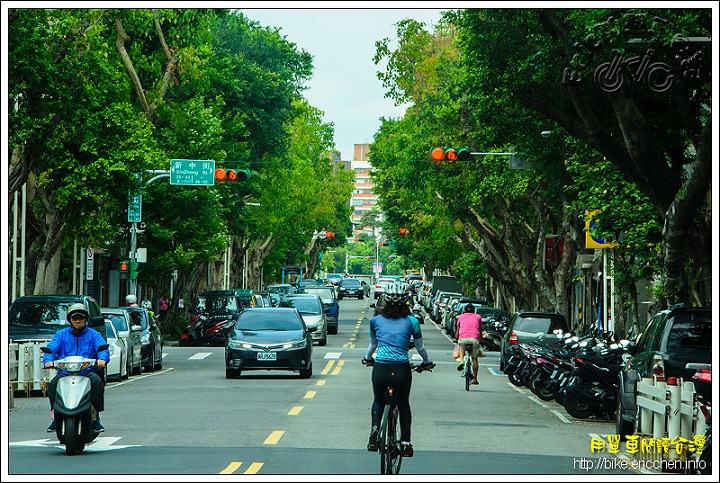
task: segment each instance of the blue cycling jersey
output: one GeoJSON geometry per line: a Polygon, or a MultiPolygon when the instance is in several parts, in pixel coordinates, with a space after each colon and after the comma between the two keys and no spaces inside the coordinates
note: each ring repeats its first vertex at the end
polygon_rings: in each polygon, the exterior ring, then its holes
{"type": "Polygon", "coordinates": [[[410,348],[411,337],[417,340],[422,338],[422,334],[419,323],[415,317],[405,317],[398,319],[390,319],[382,315],[377,315],[370,320],[370,339],[376,339],[378,343],[377,348],[376,363],[400,363],[409,361],[408,352],[410,348]]]}

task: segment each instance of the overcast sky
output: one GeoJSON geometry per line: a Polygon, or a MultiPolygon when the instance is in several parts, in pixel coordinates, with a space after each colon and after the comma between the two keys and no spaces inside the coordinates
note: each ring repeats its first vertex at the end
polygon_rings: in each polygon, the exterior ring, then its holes
{"type": "Polygon", "coordinates": [[[323,122],[334,124],[336,146],[343,160],[351,160],[353,156],[353,144],[373,143],[373,137],[379,127],[381,117],[401,117],[404,108],[395,106],[392,100],[384,97],[385,91],[376,73],[384,68],[384,63],[379,67],[371,61],[375,53],[375,42],[384,38],[396,39],[396,28],[392,25],[405,18],[411,18],[429,25],[438,23],[441,9],[293,9],[287,8],[265,9],[241,9],[244,15],[264,26],[279,27],[282,35],[313,56],[313,75],[304,94],[310,104],[324,112],[323,122]]]}

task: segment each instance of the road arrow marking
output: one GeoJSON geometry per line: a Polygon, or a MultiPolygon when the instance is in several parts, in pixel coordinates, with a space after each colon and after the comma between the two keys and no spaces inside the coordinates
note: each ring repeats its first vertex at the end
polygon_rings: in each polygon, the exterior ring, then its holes
{"type": "MultiPolygon", "coordinates": [[[[98,437],[97,439],[85,447],[85,451],[90,452],[97,452],[128,448],[129,447],[138,447],[141,445],[121,445],[111,446],[111,445],[122,438],[119,437],[98,437]]],[[[9,443],[12,446],[23,446],[46,447],[56,447],[61,449],[65,449],[64,445],[60,445],[56,440],[46,439],[41,439],[39,440],[33,440],[9,443]]]]}

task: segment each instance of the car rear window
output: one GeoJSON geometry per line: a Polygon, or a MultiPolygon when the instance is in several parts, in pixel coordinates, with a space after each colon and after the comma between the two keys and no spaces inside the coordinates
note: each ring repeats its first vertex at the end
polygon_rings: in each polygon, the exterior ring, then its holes
{"type": "Polygon", "coordinates": [[[129,330],[125,316],[121,314],[104,314],[105,317],[111,320],[113,324],[118,331],[127,331],[129,330]]]}
{"type": "Polygon", "coordinates": [[[306,293],[312,293],[316,294],[321,298],[322,302],[328,304],[332,303],[334,299],[333,290],[330,288],[326,289],[314,288],[306,288],[306,293]]]}
{"type": "Polygon", "coordinates": [[[34,302],[16,302],[11,306],[9,316],[9,325],[16,325],[32,326],[36,325],[46,325],[69,326],[69,323],[66,318],[66,310],[73,302],[34,302]]]}
{"type": "Polygon", "coordinates": [[[302,314],[317,314],[322,312],[319,298],[315,297],[293,297],[291,296],[280,302],[280,307],[294,307],[302,314]]]}
{"type": "Polygon", "coordinates": [[[667,342],[667,352],[685,352],[689,351],[698,352],[710,352],[712,342],[711,323],[710,318],[701,318],[697,317],[691,320],[691,314],[679,314],[673,318],[673,323],[667,342]]]}
{"type": "Polygon", "coordinates": [[[521,317],[516,322],[513,330],[518,330],[526,332],[536,333],[538,332],[551,333],[555,330],[560,329],[564,332],[569,331],[562,320],[557,318],[535,317],[521,317]]]}
{"type": "Polygon", "coordinates": [[[356,279],[344,279],[341,283],[343,287],[351,286],[355,286],[356,287],[361,285],[359,281],[356,279]]]}

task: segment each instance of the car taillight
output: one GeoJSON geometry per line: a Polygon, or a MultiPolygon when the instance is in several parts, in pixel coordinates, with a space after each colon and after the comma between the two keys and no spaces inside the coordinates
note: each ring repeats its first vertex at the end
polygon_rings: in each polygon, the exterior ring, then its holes
{"type": "Polygon", "coordinates": [[[518,339],[516,333],[513,331],[510,336],[509,341],[510,345],[517,345],[518,343],[518,339]]]}
{"type": "Polygon", "coordinates": [[[659,382],[665,381],[664,366],[662,357],[657,355],[653,357],[653,365],[652,369],[651,374],[655,377],[656,381],[661,381],[659,382]]]}

